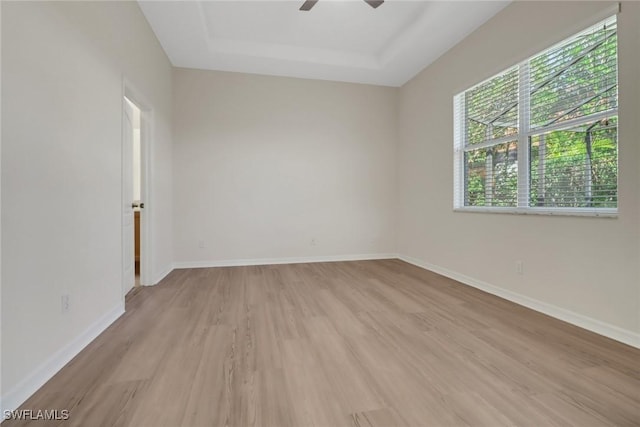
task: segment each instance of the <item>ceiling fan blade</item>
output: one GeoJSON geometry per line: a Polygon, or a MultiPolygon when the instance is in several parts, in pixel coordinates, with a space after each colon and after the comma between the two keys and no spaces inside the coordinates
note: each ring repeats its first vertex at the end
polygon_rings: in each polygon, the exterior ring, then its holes
{"type": "Polygon", "coordinates": [[[383,3],[384,3],[384,0],[364,0],[366,3],[370,5],[374,9],[378,7],[383,3]]]}
{"type": "Polygon", "coordinates": [[[308,11],[316,4],[318,0],[306,0],[300,8],[299,10],[304,11],[308,11]]]}

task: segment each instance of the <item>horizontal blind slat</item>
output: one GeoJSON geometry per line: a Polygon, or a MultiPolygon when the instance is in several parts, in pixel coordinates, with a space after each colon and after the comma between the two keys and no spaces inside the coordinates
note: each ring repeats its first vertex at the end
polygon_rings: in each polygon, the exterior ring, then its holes
{"type": "Polygon", "coordinates": [[[488,207],[504,209],[534,209],[538,212],[600,212],[615,212],[617,205],[617,19],[613,17],[529,59],[522,77],[525,81],[519,81],[519,66],[513,67],[457,95],[454,104],[455,127],[454,138],[454,207],[488,207]],[[528,168],[528,174],[518,174],[518,165],[528,168]],[[518,164],[518,152],[525,154],[518,164]],[[521,113],[526,114],[525,120],[518,120],[521,113]]]}

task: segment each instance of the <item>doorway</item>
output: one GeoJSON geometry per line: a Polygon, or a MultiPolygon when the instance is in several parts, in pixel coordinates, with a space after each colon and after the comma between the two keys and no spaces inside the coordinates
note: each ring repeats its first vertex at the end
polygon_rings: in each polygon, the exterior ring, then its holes
{"type": "Polygon", "coordinates": [[[141,110],[133,103],[127,99],[131,105],[133,112],[133,148],[132,152],[133,168],[133,200],[132,205],[134,213],[134,272],[135,276],[134,287],[140,286],[140,219],[141,212],[144,207],[141,197],[141,110]]]}
{"type": "Polygon", "coordinates": [[[135,93],[125,85],[123,101],[123,166],[122,191],[123,199],[122,222],[123,284],[123,297],[134,288],[148,284],[148,243],[149,238],[148,225],[149,219],[148,210],[149,187],[148,182],[147,167],[149,155],[149,129],[150,111],[146,110],[135,93]]]}

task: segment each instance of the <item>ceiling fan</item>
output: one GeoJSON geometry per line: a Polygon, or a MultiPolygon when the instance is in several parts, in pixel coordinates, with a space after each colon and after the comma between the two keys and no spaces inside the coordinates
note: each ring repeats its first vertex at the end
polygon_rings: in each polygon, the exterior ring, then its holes
{"type": "MultiPolygon", "coordinates": [[[[308,11],[319,1],[317,0],[306,0],[300,8],[299,10],[304,11],[308,11]]],[[[370,5],[374,9],[380,6],[384,1],[385,0],[364,0],[366,3],[370,5]]]]}

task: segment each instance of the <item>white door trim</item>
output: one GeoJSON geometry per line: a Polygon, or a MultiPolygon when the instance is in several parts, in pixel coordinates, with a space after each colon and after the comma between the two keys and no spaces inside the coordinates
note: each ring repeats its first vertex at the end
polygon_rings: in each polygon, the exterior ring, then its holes
{"type": "Polygon", "coordinates": [[[121,197],[122,201],[121,210],[121,239],[122,249],[121,253],[122,259],[122,287],[121,294],[123,298],[133,287],[135,283],[134,239],[135,231],[135,213],[132,205],[133,199],[133,154],[134,132],[134,105],[126,98],[122,98],[123,109],[122,120],[122,147],[121,151],[122,159],[122,170],[121,197]]]}
{"type": "MultiPolygon", "coordinates": [[[[141,200],[145,205],[140,214],[141,233],[140,240],[140,282],[142,286],[153,285],[153,267],[152,263],[153,239],[151,223],[153,224],[154,210],[152,184],[153,180],[153,170],[152,166],[153,148],[154,111],[144,95],[138,90],[134,84],[123,76],[122,95],[132,101],[141,110],[141,176],[141,200]]],[[[123,247],[124,251],[124,242],[122,242],[123,247]]]]}

